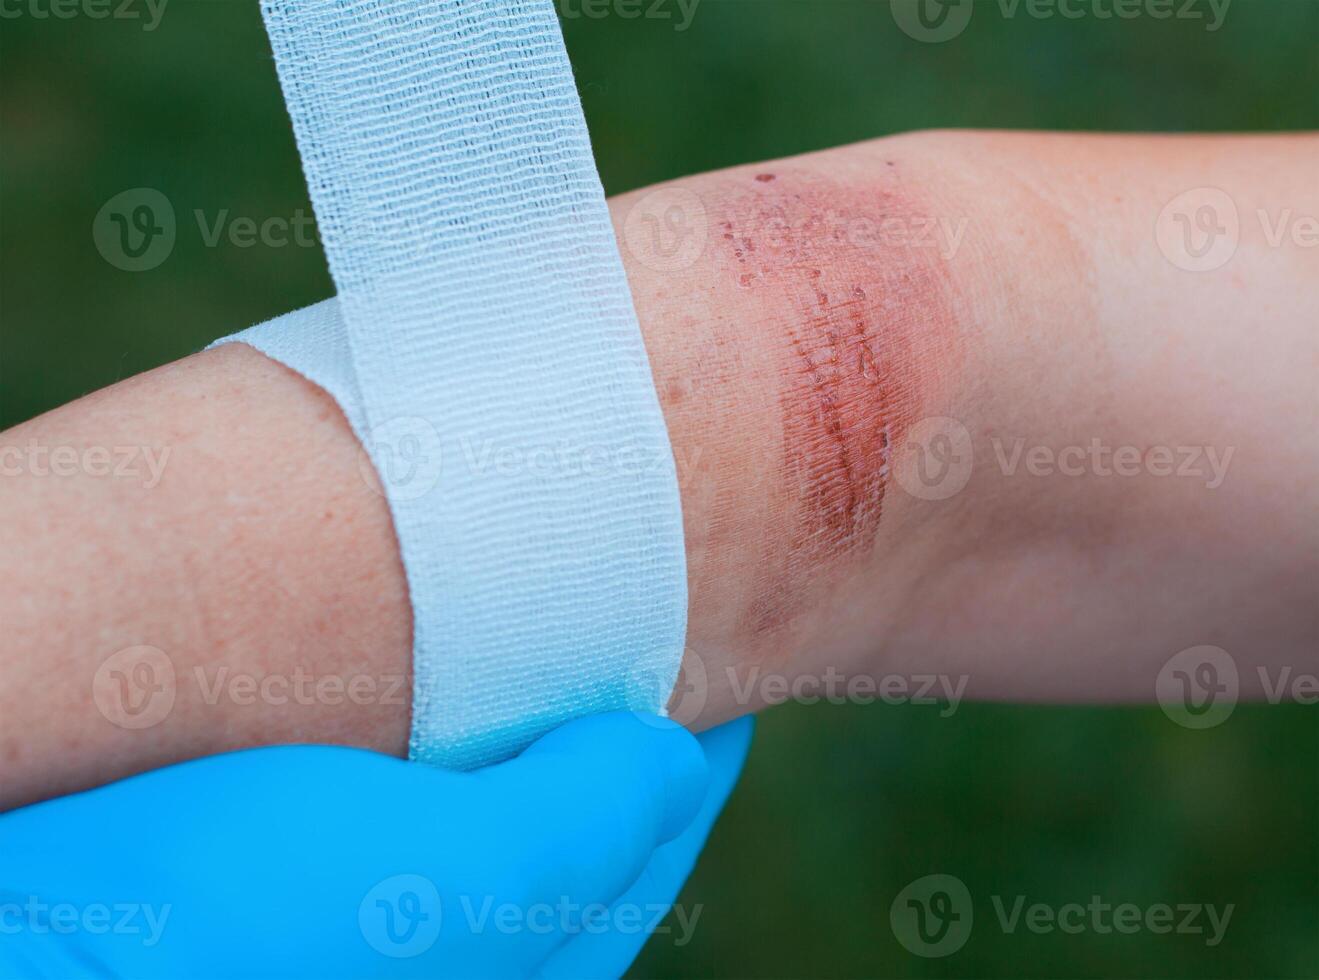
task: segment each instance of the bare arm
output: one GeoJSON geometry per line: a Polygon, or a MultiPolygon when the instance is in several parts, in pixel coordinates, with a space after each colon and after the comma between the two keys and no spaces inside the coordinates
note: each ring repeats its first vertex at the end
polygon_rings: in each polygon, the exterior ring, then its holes
{"type": "MultiPolygon", "coordinates": [[[[680,472],[691,586],[688,664],[703,676],[698,702],[678,706],[698,728],[761,706],[764,676],[968,674],[967,696],[1064,700],[1150,699],[1158,668],[1180,648],[1215,643],[1242,665],[1316,670],[1319,465],[1316,443],[1319,289],[1317,138],[1179,138],[928,132],[707,175],[613,199],[611,205],[680,472]],[[1218,187],[1235,208],[1240,231],[1231,258],[1207,272],[1232,236],[1222,196],[1177,197],[1197,187],[1218,187]]],[[[362,473],[360,447],[325,393],[247,348],[235,345],[160,368],[7,431],[0,504],[6,530],[0,561],[0,806],[67,791],[178,759],[241,746],[294,741],[335,742],[403,752],[409,719],[410,612],[387,510],[362,473]],[[105,666],[117,650],[156,647],[176,676],[169,713],[146,726],[104,710],[141,651],[105,666]],[[151,447],[159,474],[137,453],[139,478],[107,476],[88,464],[88,448],[151,447]]],[[[1243,669],[1243,689],[1259,693],[1252,669],[1243,669]]]]}

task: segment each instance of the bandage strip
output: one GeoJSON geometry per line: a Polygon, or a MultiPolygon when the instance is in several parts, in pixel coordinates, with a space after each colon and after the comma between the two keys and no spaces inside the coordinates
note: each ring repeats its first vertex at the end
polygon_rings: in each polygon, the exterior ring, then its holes
{"type": "Polygon", "coordinates": [[[686,616],[685,554],[674,461],[551,0],[266,0],[263,10],[338,299],[334,305],[255,328],[252,343],[317,381],[318,368],[298,364],[332,357],[322,335],[320,351],[299,352],[296,330],[311,325],[307,338],[342,329],[350,372],[338,364],[331,389],[363,438],[390,504],[410,589],[414,620],[413,758],[465,769],[509,756],[549,728],[576,715],[627,707],[661,712],[681,662],[686,616]]]}

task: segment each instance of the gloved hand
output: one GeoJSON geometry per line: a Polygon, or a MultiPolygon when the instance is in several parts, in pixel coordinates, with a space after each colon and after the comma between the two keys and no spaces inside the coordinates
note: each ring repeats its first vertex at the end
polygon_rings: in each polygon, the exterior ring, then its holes
{"type": "Polygon", "coordinates": [[[685,881],[740,771],[752,736],[750,718],[695,737],[666,719],[622,713],[580,719],[545,736],[518,758],[468,775],[442,771],[362,750],[324,747],[259,748],[190,762],[0,816],[0,976],[509,976],[615,977],[626,969],[685,881]]]}

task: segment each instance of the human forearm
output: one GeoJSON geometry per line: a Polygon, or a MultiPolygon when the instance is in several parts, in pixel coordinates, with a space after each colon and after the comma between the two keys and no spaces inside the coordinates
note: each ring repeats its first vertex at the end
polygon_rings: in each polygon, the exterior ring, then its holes
{"type": "MultiPolygon", "coordinates": [[[[712,220],[713,259],[688,273],[711,316],[682,308],[690,288],[670,275],[675,309],[664,322],[701,339],[676,378],[731,365],[719,397],[667,406],[676,446],[704,445],[709,468],[684,490],[693,588],[689,642],[704,664],[708,692],[703,713],[715,719],[782,695],[781,680],[819,694],[830,669],[845,676],[887,677],[912,690],[913,675],[940,675],[965,696],[1053,700],[1152,699],[1160,666],[1182,648],[1214,643],[1234,655],[1242,671],[1243,694],[1259,696],[1259,668],[1315,673],[1318,447],[1319,199],[1309,176],[1319,158],[1316,138],[1046,136],[1045,134],[926,133],[700,178],[712,220]],[[1223,267],[1196,274],[1164,208],[1186,190],[1217,185],[1239,214],[1241,243],[1223,267]],[[720,221],[756,222],[773,233],[783,216],[803,231],[725,239],[720,221]],[[924,485],[920,466],[953,445],[958,461],[924,485]],[[885,425],[896,449],[887,479],[875,430],[885,425]]],[[[649,339],[664,330],[639,300],[649,339]]],[[[656,358],[661,393],[673,381],[656,358]]]]}
{"type": "Polygon", "coordinates": [[[19,449],[0,484],[9,542],[0,561],[0,593],[7,627],[0,674],[1,805],[83,787],[168,762],[246,745],[316,742],[362,745],[398,753],[405,749],[410,698],[410,616],[387,508],[360,473],[358,447],[333,401],[318,389],[244,345],[228,345],[146,373],[11,429],[0,442],[19,449]],[[156,697],[131,674],[139,654],[118,652],[152,646],[151,669],[169,663],[150,685],[171,683],[172,698],[156,697]],[[79,460],[71,473],[55,466],[55,447],[79,460]],[[102,449],[112,457],[109,473],[88,465],[102,449]],[[118,704],[147,708],[129,719],[115,716],[118,704]]]}
{"type": "MultiPolygon", "coordinates": [[[[610,203],[678,465],[690,568],[689,659],[705,672],[700,699],[677,707],[698,727],[760,706],[763,676],[970,674],[969,697],[1149,698],[1156,666],[1182,646],[1218,642],[1249,662],[1297,662],[1314,630],[1302,591],[1316,570],[1313,522],[1316,452],[1291,433],[1314,431],[1315,250],[1259,247],[1254,208],[1319,212],[1306,180],[1315,141],[1182,141],[982,134],[921,134],[682,180],[679,195],[641,191],[610,203]],[[1016,441],[1057,451],[1097,439],[1106,445],[1234,447],[1229,478],[1212,490],[1196,480],[1031,474],[1024,459],[1008,473],[1016,441]],[[1198,278],[1167,263],[1153,239],[1158,209],[1183,188],[1231,183],[1243,216],[1243,245],[1227,268],[1198,278]],[[963,425],[974,450],[964,489],[937,500],[909,475],[935,416],[963,425]],[[705,244],[687,256],[653,231],[701,231],[705,244]],[[1242,325],[1273,325],[1268,345],[1242,325]]],[[[163,368],[10,430],[3,444],[169,447],[158,484],[23,473],[0,480],[13,545],[0,561],[5,622],[12,623],[0,688],[0,737],[9,749],[0,804],[68,790],[165,762],[233,747],[291,741],[341,742],[403,752],[409,715],[410,612],[389,519],[349,428],[325,394],[257,353],[236,344],[163,368]],[[114,727],[95,706],[93,677],[115,651],[144,644],[166,653],[179,680],[171,713],[146,731],[114,727]],[[232,685],[281,678],[275,696],[232,685]]]]}

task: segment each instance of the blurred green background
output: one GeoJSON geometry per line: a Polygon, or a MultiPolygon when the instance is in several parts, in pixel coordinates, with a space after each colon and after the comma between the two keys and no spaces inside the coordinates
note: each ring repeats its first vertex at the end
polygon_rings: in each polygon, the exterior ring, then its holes
{"type": "MultiPolygon", "coordinates": [[[[947,718],[934,706],[783,707],[765,714],[745,778],[681,902],[702,911],[689,945],[657,936],[634,969],[640,977],[1319,977],[1319,708],[1242,706],[1220,727],[1198,732],[1177,727],[1158,709],[1060,709],[964,705],[947,718]],[[1045,902],[1209,903],[1236,906],[1222,943],[1213,948],[1199,935],[1004,932],[997,924],[991,896],[1045,902]],[[937,871],[958,876],[974,896],[975,926],[962,949],[941,959],[912,956],[889,928],[889,905],[909,881],[937,871]]],[[[255,0],[171,0],[156,19],[142,0],[130,0],[138,18],[40,17],[50,0],[4,0],[0,44],[0,428],[195,349],[223,333],[331,294],[318,246],[207,246],[191,214],[292,218],[311,212],[255,0]],[[141,186],[163,191],[179,216],[177,245],[166,261],[148,272],[126,273],[100,258],[90,231],[95,214],[116,193],[141,186]]],[[[1071,0],[1082,18],[1007,16],[997,0],[979,0],[965,33],[943,44],[921,43],[899,30],[886,0],[701,0],[684,15],[673,0],[654,9],[671,17],[584,16],[580,0],[564,0],[560,9],[606,189],[612,194],[667,178],[916,128],[957,126],[1126,130],[1274,130],[1319,128],[1319,5],[1311,0],[1234,0],[1215,31],[1208,0],[1190,3],[1205,19],[1102,18],[1112,0],[1071,0]]]]}

